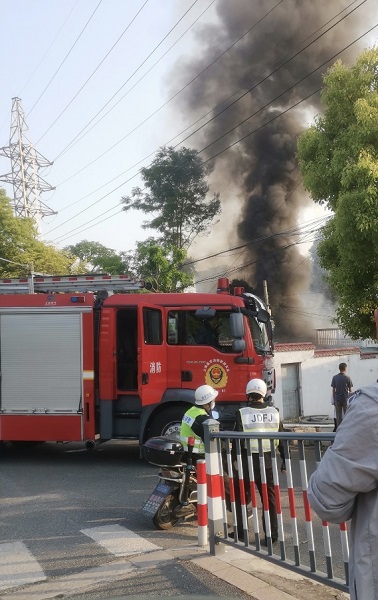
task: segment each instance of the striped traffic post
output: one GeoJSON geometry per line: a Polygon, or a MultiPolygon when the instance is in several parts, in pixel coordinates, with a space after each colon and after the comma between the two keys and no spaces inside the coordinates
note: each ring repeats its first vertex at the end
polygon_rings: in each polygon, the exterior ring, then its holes
{"type": "Polygon", "coordinates": [[[196,462],[197,480],[197,506],[198,528],[198,545],[203,547],[207,545],[208,541],[208,526],[207,503],[207,494],[206,471],[206,460],[201,459],[196,462]]]}
{"type": "Polygon", "coordinates": [[[231,441],[227,440],[227,452],[226,456],[227,460],[227,477],[228,489],[227,489],[229,500],[232,517],[233,530],[234,534],[234,540],[237,541],[237,524],[236,501],[235,490],[234,473],[232,461],[231,446],[230,442],[231,441]]]}
{"type": "Polygon", "coordinates": [[[247,509],[246,501],[245,484],[245,480],[244,476],[243,467],[241,447],[241,440],[237,438],[236,443],[236,453],[238,476],[239,494],[243,527],[243,533],[244,543],[247,547],[249,544],[248,526],[247,509]]]}
{"type": "Polygon", "coordinates": [[[254,533],[256,549],[258,552],[261,548],[260,537],[260,530],[258,508],[257,491],[257,486],[256,486],[254,469],[250,444],[248,440],[247,450],[248,464],[250,484],[250,491],[252,511],[252,521],[254,533]]]}
{"type": "MultiPolygon", "coordinates": [[[[333,578],[333,571],[332,554],[330,538],[329,524],[322,520],[322,527],[324,551],[326,561],[327,575],[329,578],[333,578]]],[[[349,587],[349,548],[347,530],[347,524],[344,522],[339,525],[340,531],[342,552],[346,584],[349,587]]],[[[321,448],[321,441],[315,441],[315,452],[316,466],[318,467],[320,463],[322,455],[321,448]]]]}
{"type": "Polygon", "coordinates": [[[345,575],[346,585],[349,586],[349,546],[348,541],[347,526],[346,522],[340,523],[340,533],[341,537],[342,553],[344,565],[344,569],[345,575]]]}
{"type": "Polygon", "coordinates": [[[284,445],[284,452],[286,468],[286,475],[289,504],[291,523],[292,537],[293,541],[294,559],[295,565],[299,567],[300,563],[299,541],[297,521],[294,484],[293,483],[293,478],[291,458],[289,450],[288,445],[284,445]]]}
{"type": "Polygon", "coordinates": [[[212,439],[212,433],[219,433],[219,422],[213,419],[208,419],[203,423],[204,431],[207,489],[208,516],[209,538],[210,554],[216,555],[224,551],[224,545],[219,544],[219,537],[224,537],[223,506],[223,483],[220,468],[220,464],[218,456],[218,444],[216,439],[212,439]]]}
{"type": "Polygon", "coordinates": [[[285,538],[283,521],[282,506],[280,484],[279,479],[277,461],[277,456],[275,440],[270,440],[271,446],[271,458],[272,462],[273,478],[275,497],[276,511],[277,515],[278,533],[278,539],[280,544],[280,548],[281,560],[286,561],[285,538]]]}
{"type": "Polygon", "coordinates": [[[268,554],[273,554],[273,549],[270,516],[268,490],[266,473],[265,462],[265,458],[263,448],[263,440],[258,438],[259,464],[260,470],[260,474],[262,497],[263,515],[265,526],[265,535],[267,543],[268,550],[268,554]]]}
{"type": "Polygon", "coordinates": [[[304,441],[300,439],[298,443],[299,459],[299,463],[301,478],[302,494],[304,507],[306,526],[307,542],[310,564],[310,568],[312,572],[316,572],[315,548],[313,532],[312,515],[310,506],[307,495],[308,483],[307,469],[306,464],[304,446],[304,441]]]}
{"type": "MultiPolygon", "coordinates": [[[[327,577],[331,579],[333,578],[333,571],[332,554],[330,536],[329,525],[327,521],[322,521],[322,526],[323,544],[327,573],[327,577]]],[[[320,463],[321,459],[321,445],[319,441],[315,441],[315,452],[316,466],[318,467],[320,463]]]]}

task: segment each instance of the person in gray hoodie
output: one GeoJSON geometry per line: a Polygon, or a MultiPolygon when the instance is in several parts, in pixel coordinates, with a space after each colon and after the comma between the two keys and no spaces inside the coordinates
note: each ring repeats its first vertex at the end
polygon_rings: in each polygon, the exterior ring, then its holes
{"type": "Polygon", "coordinates": [[[337,431],[334,442],[326,451],[317,469],[310,478],[308,489],[308,498],[311,506],[321,519],[333,523],[341,523],[351,519],[350,529],[349,588],[351,600],[378,600],[378,384],[359,389],[349,400],[349,406],[344,418],[337,431]]]}

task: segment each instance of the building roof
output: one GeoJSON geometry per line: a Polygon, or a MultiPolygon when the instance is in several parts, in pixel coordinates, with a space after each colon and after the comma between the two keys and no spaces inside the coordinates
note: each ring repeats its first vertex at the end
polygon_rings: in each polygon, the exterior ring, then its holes
{"type": "Polygon", "coordinates": [[[360,354],[360,349],[357,347],[351,347],[347,348],[343,347],[344,348],[335,348],[319,349],[315,350],[314,355],[314,357],[335,356],[347,355],[354,354],[360,354]]]}
{"type": "Polygon", "coordinates": [[[276,343],[274,347],[275,351],[277,352],[300,351],[308,351],[315,350],[315,345],[309,342],[305,342],[301,343],[276,343]]]}

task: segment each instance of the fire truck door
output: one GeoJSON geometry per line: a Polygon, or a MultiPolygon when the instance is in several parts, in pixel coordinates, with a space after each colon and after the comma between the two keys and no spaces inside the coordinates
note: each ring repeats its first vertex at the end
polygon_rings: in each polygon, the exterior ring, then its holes
{"type": "Polygon", "coordinates": [[[138,391],[142,401],[142,406],[159,403],[166,388],[167,374],[167,364],[163,330],[163,325],[162,310],[154,306],[144,305],[138,307],[138,391]]]}

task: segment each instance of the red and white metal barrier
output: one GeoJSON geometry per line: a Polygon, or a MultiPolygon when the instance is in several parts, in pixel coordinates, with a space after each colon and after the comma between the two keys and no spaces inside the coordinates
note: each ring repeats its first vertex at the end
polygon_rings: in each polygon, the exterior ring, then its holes
{"type": "MultiPolygon", "coordinates": [[[[334,433],[292,433],[256,434],[237,432],[220,432],[217,421],[209,420],[205,426],[205,434],[208,516],[210,553],[216,555],[224,545],[235,545],[244,551],[259,555],[299,573],[347,592],[349,554],[346,523],[338,527],[323,523],[316,517],[314,522],[307,496],[308,470],[314,470],[321,457],[321,444],[328,443],[334,439],[334,433]],[[272,493],[266,475],[266,461],[271,460],[277,519],[279,547],[275,545],[271,533],[269,498],[272,506],[272,493]],[[274,440],[279,438],[282,442],[285,456],[286,476],[280,473],[277,465],[276,444],[274,440]],[[257,465],[250,450],[249,439],[258,439],[259,459],[257,465]],[[263,517],[267,548],[261,548],[260,535],[260,525],[263,517]],[[257,491],[256,474],[253,470],[259,466],[261,481],[261,498],[257,491]],[[262,439],[271,439],[271,453],[263,452],[262,439]],[[332,547],[337,548],[337,553],[332,556],[332,547]],[[341,545],[342,562],[339,557],[341,545]],[[249,487],[244,487],[249,478],[249,487]],[[318,571],[317,562],[322,566],[318,571]],[[244,450],[247,446],[247,458],[244,450]],[[238,540],[238,524],[240,535],[238,540]],[[253,517],[249,520],[248,513],[253,517]]],[[[205,542],[201,532],[201,546],[205,542]]],[[[201,515],[201,528],[204,522],[201,515]]]]}

